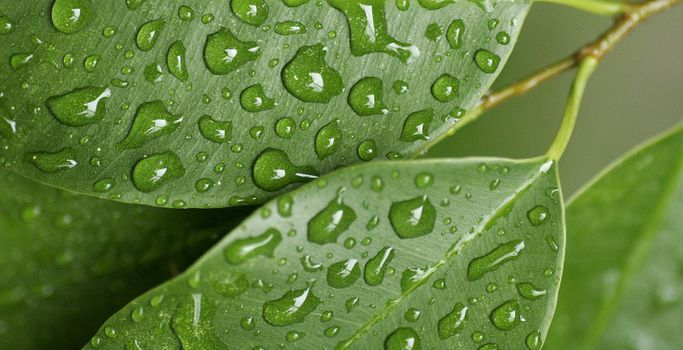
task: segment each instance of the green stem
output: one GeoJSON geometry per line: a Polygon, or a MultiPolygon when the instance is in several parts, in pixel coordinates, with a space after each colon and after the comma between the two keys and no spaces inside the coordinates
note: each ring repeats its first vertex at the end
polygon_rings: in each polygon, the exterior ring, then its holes
{"type": "Polygon", "coordinates": [[[558,161],[565,150],[570,138],[575,125],[584,91],[589,78],[597,66],[598,62],[598,58],[591,56],[586,56],[581,62],[578,69],[569,94],[566,105],[562,122],[559,130],[553,142],[546,153],[546,156],[552,160],[558,161]]]}
{"type": "Polygon", "coordinates": [[[627,12],[631,6],[626,3],[615,2],[599,0],[535,0],[541,2],[560,4],[599,15],[611,17],[627,12]]]}

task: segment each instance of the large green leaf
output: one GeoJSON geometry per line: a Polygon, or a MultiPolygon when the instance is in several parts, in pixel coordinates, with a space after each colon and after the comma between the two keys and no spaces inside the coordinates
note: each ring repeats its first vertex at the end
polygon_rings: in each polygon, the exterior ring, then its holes
{"type": "Polygon", "coordinates": [[[539,350],[553,314],[562,266],[564,239],[563,209],[555,165],[544,159],[520,161],[485,158],[460,160],[420,161],[369,164],[341,170],[270,202],[247,219],[184,274],[138,298],[108,320],[92,340],[89,347],[108,349],[131,347],[164,349],[275,348],[320,349],[343,348],[366,349],[402,349],[401,343],[413,341],[412,349],[484,348],[523,348],[525,343],[539,350]]]}
{"type": "Polygon", "coordinates": [[[134,297],[183,270],[219,238],[217,234],[234,225],[244,213],[212,210],[176,211],[127,205],[71,194],[34,183],[5,171],[0,172],[0,349],[73,349],[83,344],[106,318],[134,297]],[[221,218],[222,225],[214,224],[216,218],[221,218]]]}
{"type": "Polygon", "coordinates": [[[683,344],[681,329],[683,322],[683,277],[681,269],[683,226],[683,128],[677,127],[674,131],[659,138],[619,160],[585,189],[572,201],[567,210],[567,225],[568,235],[567,256],[557,312],[548,340],[548,349],[676,349],[683,344]]]}
{"type": "Polygon", "coordinates": [[[1,2],[0,13],[0,162],[33,179],[75,191],[126,202],[194,207],[238,205],[261,202],[288,187],[344,165],[377,158],[398,158],[415,154],[430,140],[451,128],[464,111],[474,106],[501,70],[510,53],[530,5],[528,1],[478,1],[424,0],[416,1],[344,0],[309,1],[303,0],[110,0],[28,0],[1,2]]]}

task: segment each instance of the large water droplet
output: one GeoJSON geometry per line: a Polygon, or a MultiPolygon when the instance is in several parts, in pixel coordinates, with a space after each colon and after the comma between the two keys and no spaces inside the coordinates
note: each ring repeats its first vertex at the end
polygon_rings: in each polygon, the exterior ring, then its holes
{"type": "Polygon", "coordinates": [[[541,338],[541,334],[539,330],[537,330],[528,334],[526,338],[525,343],[528,349],[531,350],[540,350],[542,347],[543,343],[541,338]]]}
{"type": "Polygon", "coordinates": [[[178,40],[171,44],[168,51],[167,56],[167,65],[170,73],[177,78],[183,82],[189,80],[189,73],[187,69],[186,54],[186,49],[182,41],[178,40]]]}
{"type": "Polygon", "coordinates": [[[254,113],[265,111],[274,108],[275,104],[275,100],[267,96],[261,84],[256,84],[250,86],[243,90],[240,96],[240,103],[243,108],[247,111],[254,113]]]}
{"type": "Polygon", "coordinates": [[[417,350],[421,349],[421,339],[417,333],[413,328],[405,327],[400,327],[393,332],[385,339],[384,346],[385,350],[417,350]]]}
{"type": "Polygon", "coordinates": [[[268,13],[269,7],[265,0],[231,0],[230,5],[231,9],[235,16],[245,23],[255,26],[259,26],[265,22],[268,17],[268,13]]]}
{"type": "Polygon", "coordinates": [[[92,0],[56,0],[52,7],[51,14],[52,22],[56,29],[64,33],[69,34],[77,32],[84,28],[92,16],[92,0]]]}
{"type": "Polygon", "coordinates": [[[173,133],[180,125],[183,119],[181,115],[173,115],[166,110],[165,104],[161,101],[157,101],[147,102],[140,105],[137,110],[133,124],[126,138],[119,143],[118,147],[125,149],[137,148],[141,146],[145,143],[156,138],[173,133]]]}
{"type": "Polygon", "coordinates": [[[85,87],[77,89],[65,94],[48,98],[46,102],[49,111],[62,123],[71,126],[77,127],[96,123],[103,119],[106,113],[105,100],[112,96],[109,88],[93,87],[85,87]]]}
{"type": "Polygon", "coordinates": [[[10,58],[10,65],[13,70],[17,70],[27,65],[34,57],[34,55],[30,53],[21,53],[17,54],[13,54],[10,58]]]}
{"type": "Polygon", "coordinates": [[[538,226],[544,223],[547,219],[549,214],[548,209],[544,206],[540,205],[533,208],[527,212],[527,217],[530,223],[535,226],[538,226]]]}
{"type": "Polygon", "coordinates": [[[372,77],[364,77],[355,84],[354,84],[349,93],[348,102],[354,112],[360,116],[367,116],[387,113],[388,111],[383,101],[383,82],[380,78],[372,77]]]}
{"type": "Polygon", "coordinates": [[[447,30],[446,37],[450,47],[453,49],[460,49],[463,45],[463,38],[465,27],[464,21],[460,19],[456,19],[451,22],[447,30]]]}
{"type": "Polygon", "coordinates": [[[166,184],[185,175],[185,170],[180,159],[175,153],[169,151],[164,153],[150,156],[139,161],[134,167],[132,175],[132,182],[139,191],[147,193],[154,191],[166,184]]]}
{"type": "Polygon", "coordinates": [[[307,181],[318,177],[318,172],[313,168],[309,166],[295,166],[289,159],[287,155],[284,151],[275,149],[267,149],[256,158],[253,167],[253,174],[254,183],[261,189],[272,192],[280,190],[289,185],[295,183],[307,181]]]}
{"type": "Polygon", "coordinates": [[[519,303],[515,300],[509,300],[504,303],[492,311],[490,318],[495,327],[501,330],[509,330],[515,327],[520,321],[520,307],[519,303]]]}
{"type": "Polygon", "coordinates": [[[161,32],[165,26],[165,19],[157,19],[146,23],[142,25],[138,31],[136,38],[136,43],[138,48],[143,51],[150,51],[155,45],[158,39],[161,32]]]}
{"type": "Polygon", "coordinates": [[[389,218],[392,226],[397,235],[403,239],[419,237],[431,233],[434,227],[436,218],[436,212],[435,208],[431,203],[427,196],[421,196],[415,198],[399,202],[394,202],[391,206],[389,214],[389,218]]]}
{"type": "Polygon", "coordinates": [[[515,260],[519,254],[525,247],[525,242],[518,240],[514,240],[500,245],[482,257],[476,258],[471,261],[468,267],[468,280],[472,281],[480,279],[487,273],[495,270],[508,261],[515,260]]]}
{"type": "Polygon", "coordinates": [[[300,290],[291,290],[284,294],[281,298],[266,302],[263,307],[263,318],[270,324],[276,326],[286,326],[303,322],[305,317],[315,310],[320,303],[320,299],[314,295],[310,287],[300,290]]]}
{"type": "Polygon", "coordinates": [[[396,40],[389,34],[384,1],[364,1],[362,4],[356,1],[340,0],[327,0],[330,5],[344,13],[347,18],[351,37],[350,42],[352,55],[361,56],[373,53],[385,53],[398,58],[402,61],[410,64],[416,60],[420,55],[420,51],[416,46],[396,40]]]}
{"type": "Polygon", "coordinates": [[[400,139],[405,142],[410,142],[420,140],[429,140],[429,130],[430,124],[434,116],[434,109],[427,109],[425,110],[417,111],[410,114],[405,120],[401,134],[400,139]]]}
{"type": "Polygon", "coordinates": [[[328,269],[327,276],[327,281],[329,285],[335,288],[345,288],[353,284],[360,277],[361,271],[358,260],[354,259],[349,259],[332,264],[328,269]]]}
{"type": "Polygon", "coordinates": [[[272,257],[275,249],[280,243],[282,239],[281,233],[272,227],[263,233],[257,236],[236,240],[227,246],[223,252],[224,258],[231,264],[236,265],[241,264],[257,256],[263,256],[272,257]]]}
{"type": "Polygon", "coordinates": [[[339,193],[336,198],[331,201],[327,206],[309,221],[308,226],[308,240],[314,243],[321,244],[333,243],[337,241],[338,236],[345,232],[357,218],[355,211],[350,207],[343,203],[342,193],[339,193]]]}
{"type": "Polygon", "coordinates": [[[76,155],[75,150],[71,148],[66,148],[54,153],[46,152],[38,152],[27,154],[27,160],[36,166],[40,170],[46,173],[53,173],[64,170],[71,169],[77,166],[76,155]]]}
{"type": "Polygon", "coordinates": [[[281,74],[283,83],[288,92],[302,101],[307,102],[327,103],[335,96],[340,95],[344,87],[341,75],[336,70],[328,66],[324,59],[328,49],[321,44],[310,46],[304,46],[300,48],[292,59],[283,68],[281,74]]]}
{"type": "Polygon", "coordinates": [[[382,283],[385,277],[385,275],[390,263],[395,256],[394,249],[390,247],[384,247],[372,258],[366,263],[364,271],[364,279],[369,286],[376,286],[382,283]]]}
{"type": "Polygon", "coordinates": [[[15,24],[8,16],[4,15],[0,15],[0,34],[7,34],[11,33],[15,30],[16,26],[15,24]]]}
{"type": "Polygon", "coordinates": [[[532,282],[528,282],[517,283],[516,287],[519,294],[523,297],[530,300],[535,300],[547,294],[546,290],[536,287],[532,282]]]}
{"type": "Polygon", "coordinates": [[[375,158],[377,153],[377,146],[374,140],[369,139],[362,142],[358,147],[357,151],[358,157],[362,160],[367,161],[371,160],[375,158]]]}
{"type": "Polygon", "coordinates": [[[460,83],[458,79],[454,77],[449,74],[445,73],[436,80],[431,87],[431,91],[434,98],[441,102],[449,102],[458,97],[458,90],[460,83]]]}
{"type": "Polygon", "coordinates": [[[318,159],[323,160],[336,152],[341,146],[342,139],[343,135],[337,121],[333,121],[320,129],[316,136],[315,143],[315,149],[318,159]]]}
{"type": "Polygon", "coordinates": [[[445,339],[462,332],[467,322],[468,318],[468,307],[458,301],[454,307],[452,311],[439,320],[438,325],[438,333],[440,338],[445,339]]]}
{"type": "Polygon", "coordinates": [[[222,27],[220,30],[208,36],[206,42],[204,50],[204,60],[207,67],[212,73],[219,75],[225,75],[237,70],[240,67],[248,62],[258,59],[260,55],[260,49],[256,42],[239,40],[228,28],[222,27]]]}
{"type": "Polygon", "coordinates": [[[489,74],[494,73],[497,69],[500,62],[500,57],[497,55],[485,49],[480,49],[474,54],[474,59],[478,67],[484,72],[489,74]]]}
{"type": "Polygon", "coordinates": [[[209,116],[204,116],[199,119],[198,126],[200,131],[203,137],[212,142],[220,144],[230,142],[232,139],[233,126],[231,121],[226,121],[224,122],[215,120],[209,116]]]}

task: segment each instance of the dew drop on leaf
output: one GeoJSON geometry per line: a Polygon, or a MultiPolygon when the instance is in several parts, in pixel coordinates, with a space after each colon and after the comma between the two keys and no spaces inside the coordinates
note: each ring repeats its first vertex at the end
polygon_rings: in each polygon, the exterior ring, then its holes
{"type": "Polygon", "coordinates": [[[384,247],[372,258],[366,263],[364,271],[364,279],[369,286],[377,286],[383,282],[390,263],[393,259],[395,254],[393,248],[389,247],[384,247]]]}
{"type": "Polygon", "coordinates": [[[304,46],[299,49],[294,56],[284,67],[281,74],[283,84],[288,92],[300,100],[306,102],[326,103],[343,91],[344,85],[340,73],[328,65],[324,60],[328,49],[321,44],[310,46],[304,46]]]}
{"type": "Polygon", "coordinates": [[[157,19],[156,20],[150,21],[142,25],[138,31],[136,38],[136,44],[139,49],[143,51],[150,51],[155,45],[161,33],[165,26],[165,19],[157,19]]]}
{"type": "Polygon", "coordinates": [[[246,291],[249,286],[249,283],[246,277],[243,273],[237,273],[225,272],[213,278],[213,287],[216,292],[221,295],[230,298],[234,298],[246,291]]]}
{"type": "Polygon", "coordinates": [[[271,228],[259,235],[247,238],[236,240],[227,246],[223,251],[224,258],[232,265],[239,265],[255,257],[260,256],[272,257],[275,250],[282,240],[281,232],[276,229],[271,228]]]}
{"type": "Polygon", "coordinates": [[[228,28],[222,27],[218,31],[212,34],[208,35],[204,49],[203,55],[206,66],[213,74],[220,75],[226,75],[237,70],[241,66],[260,57],[260,48],[255,41],[240,41],[228,28]]]}
{"type": "Polygon", "coordinates": [[[350,207],[343,203],[342,190],[335,199],[329,202],[327,206],[310,220],[308,224],[308,241],[321,245],[336,242],[338,237],[347,230],[357,217],[355,211],[350,207]]]}
{"type": "Polygon", "coordinates": [[[490,317],[491,322],[493,323],[495,327],[501,330],[509,330],[515,327],[520,321],[520,307],[519,303],[515,300],[509,300],[499,306],[491,312],[490,317]]]}
{"type": "Polygon", "coordinates": [[[421,343],[421,338],[413,328],[405,327],[400,327],[393,332],[385,339],[384,346],[384,350],[419,350],[422,348],[421,343]]]}
{"type": "Polygon", "coordinates": [[[410,114],[405,120],[401,134],[400,139],[405,142],[409,142],[421,140],[429,140],[429,128],[434,116],[434,109],[427,109],[425,110],[417,111],[410,114]]]}
{"type": "Polygon", "coordinates": [[[367,161],[371,160],[375,158],[377,154],[377,146],[374,140],[369,139],[360,143],[357,150],[358,157],[362,160],[367,161]]]}
{"type": "Polygon", "coordinates": [[[212,142],[220,144],[225,143],[232,142],[233,126],[231,121],[219,121],[214,119],[210,116],[204,116],[199,119],[198,125],[200,132],[204,138],[212,142]]]}
{"type": "Polygon", "coordinates": [[[490,74],[494,73],[497,69],[500,62],[500,57],[497,55],[485,49],[481,49],[476,51],[474,55],[474,59],[478,67],[485,73],[490,74]]]}
{"type": "Polygon", "coordinates": [[[255,26],[260,26],[265,22],[268,16],[269,7],[265,0],[233,0],[229,2],[232,11],[238,19],[247,24],[255,26]]]}
{"type": "Polygon", "coordinates": [[[175,77],[180,80],[184,82],[189,79],[189,73],[187,68],[186,55],[186,46],[179,40],[172,43],[169,48],[167,54],[167,66],[170,73],[175,77]]]}
{"type": "Polygon", "coordinates": [[[397,235],[403,239],[414,238],[426,235],[432,232],[436,221],[436,210],[427,196],[421,196],[411,199],[393,203],[390,208],[389,217],[392,226],[397,235]]]}
{"type": "Polygon", "coordinates": [[[307,32],[307,27],[303,23],[295,21],[285,21],[276,23],[274,30],[277,34],[284,35],[288,35],[303,34],[307,32]]]}
{"type": "Polygon", "coordinates": [[[464,21],[460,19],[456,19],[450,23],[446,33],[446,38],[448,42],[451,49],[460,49],[463,45],[463,38],[465,27],[464,21]]]}
{"type": "Polygon", "coordinates": [[[381,79],[376,77],[365,77],[356,82],[350,90],[348,97],[348,102],[353,111],[360,116],[368,116],[389,113],[383,100],[383,83],[381,79]]]}
{"type": "Polygon", "coordinates": [[[342,131],[338,124],[338,121],[335,120],[321,128],[316,135],[315,144],[315,149],[318,159],[322,160],[337,152],[341,145],[343,136],[342,131]]]}
{"type": "Polygon", "coordinates": [[[152,140],[172,133],[177,130],[184,118],[179,115],[174,115],[169,112],[162,101],[158,100],[156,101],[142,103],[137,109],[132,126],[127,136],[118,144],[118,148],[127,149],[139,148],[144,144],[152,140]]]}
{"type": "Polygon", "coordinates": [[[546,290],[536,287],[532,282],[528,282],[517,283],[516,287],[519,294],[523,297],[530,300],[535,300],[547,294],[546,290]]]}
{"type": "Polygon", "coordinates": [[[458,97],[458,90],[460,83],[458,79],[454,77],[449,74],[445,73],[436,80],[431,87],[431,93],[435,99],[441,102],[449,102],[458,97]]]}
{"type": "Polygon", "coordinates": [[[87,24],[92,16],[92,0],[56,0],[52,6],[51,15],[52,23],[56,29],[66,34],[70,34],[75,33],[83,29],[87,24]]]}
{"type": "Polygon", "coordinates": [[[509,261],[515,260],[523,249],[525,248],[525,243],[520,240],[514,240],[500,245],[485,255],[474,259],[469,263],[467,276],[468,280],[473,281],[482,278],[486,273],[491,272],[497,269],[502,265],[509,261]]]}
{"type": "Polygon", "coordinates": [[[548,209],[544,206],[540,205],[533,208],[527,212],[527,217],[530,223],[535,226],[538,226],[544,223],[547,219],[549,214],[548,209]]]}
{"type": "Polygon", "coordinates": [[[272,192],[280,190],[289,185],[295,183],[302,182],[317,178],[318,172],[313,168],[309,166],[295,166],[289,159],[284,151],[275,149],[267,149],[256,158],[253,167],[253,175],[254,183],[261,189],[272,192]]]}
{"type": "Polygon", "coordinates": [[[303,322],[305,317],[315,310],[321,301],[313,292],[310,286],[309,288],[298,290],[292,290],[285,293],[281,298],[264,303],[263,310],[263,318],[270,324],[276,326],[286,326],[303,322]]]}
{"type": "Polygon", "coordinates": [[[452,311],[439,320],[438,325],[438,334],[441,339],[445,339],[460,333],[462,332],[468,320],[468,307],[458,301],[455,305],[452,311]]]}
{"type": "Polygon", "coordinates": [[[49,110],[55,118],[65,125],[77,127],[96,123],[103,119],[106,113],[105,100],[111,97],[111,92],[109,88],[95,87],[84,87],[72,91],[65,94],[48,98],[46,103],[49,110]]]}
{"type": "Polygon", "coordinates": [[[275,107],[275,100],[267,96],[261,84],[255,84],[248,87],[243,90],[240,96],[240,103],[243,109],[249,112],[256,113],[265,111],[271,109],[275,107]]]}
{"type": "Polygon", "coordinates": [[[35,152],[27,155],[27,160],[44,173],[53,173],[74,168],[78,165],[78,161],[76,159],[76,153],[74,149],[70,148],[65,148],[54,153],[48,152],[35,152]]]}
{"type": "Polygon", "coordinates": [[[185,175],[185,169],[181,161],[177,155],[169,150],[167,152],[150,156],[139,161],[134,167],[132,175],[132,181],[135,187],[141,192],[148,193],[156,190],[168,183],[185,175]]]}
{"type": "Polygon", "coordinates": [[[345,288],[351,286],[360,277],[361,271],[359,261],[355,259],[347,259],[349,260],[340,261],[329,266],[327,274],[327,283],[334,288],[345,288]]]}

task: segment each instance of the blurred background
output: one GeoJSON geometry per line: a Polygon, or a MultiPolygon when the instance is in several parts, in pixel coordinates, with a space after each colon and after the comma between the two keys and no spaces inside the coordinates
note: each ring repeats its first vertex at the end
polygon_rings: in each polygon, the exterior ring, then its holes
{"type": "MultiPolygon", "coordinates": [[[[560,163],[563,190],[567,198],[614,159],[634,146],[683,120],[683,6],[679,5],[666,13],[651,18],[637,28],[604,59],[588,84],[574,134],[560,163]]],[[[427,153],[426,157],[499,156],[519,158],[542,155],[552,141],[561,120],[565,101],[573,76],[571,71],[541,86],[526,96],[514,98],[462,129],[454,136],[438,144],[427,153]]],[[[534,5],[525,23],[517,45],[504,70],[493,88],[503,87],[569,55],[580,47],[596,38],[612,24],[612,20],[557,5],[539,3],[534,5]]]]}

